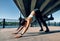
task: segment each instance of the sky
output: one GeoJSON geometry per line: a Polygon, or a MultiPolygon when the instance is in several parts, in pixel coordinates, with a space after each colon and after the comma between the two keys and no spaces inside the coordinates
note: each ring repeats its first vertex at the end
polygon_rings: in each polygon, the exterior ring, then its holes
{"type": "Polygon", "coordinates": [[[53,13],[54,20],[52,21],[60,22],[60,10],[57,11],[53,13]]]}
{"type": "Polygon", "coordinates": [[[0,0],[0,18],[13,19],[18,19],[20,15],[19,12],[19,10],[13,1],[14,0],[0,0]]]}
{"type": "MultiPolygon", "coordinates": [[[[0,18],[4,19],[2,18],[9,19],[18,19],[20,15],[19,10],[13,1],[14,0],[0,0],[0,18]]],[[[53,13],[54,20],[52,21],[55,21],[60,22],[60,10],[53,13]]]]}

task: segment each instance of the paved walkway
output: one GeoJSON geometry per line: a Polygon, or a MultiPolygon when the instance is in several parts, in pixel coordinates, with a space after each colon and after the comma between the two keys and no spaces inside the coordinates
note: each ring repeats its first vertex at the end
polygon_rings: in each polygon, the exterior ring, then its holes
{"type": "Polygon", "coordinates": [[[42,32],[40,31],[39,33],[39,29],[41,28],[37,27],[32,27],[34,28],[30,27],[29,30],[22,36],[24,37],[18,38],[14,38],[14,35],[12,33],[17,29],[15,28],[10,28],[0,29],[0,41],[60,41],[60,27],[55,26],[57,27],[51,26],[49,26],[50,32],[48,33],[43,32],[45,31],[45,27],[44,26],[44,31],[42,32]]]}

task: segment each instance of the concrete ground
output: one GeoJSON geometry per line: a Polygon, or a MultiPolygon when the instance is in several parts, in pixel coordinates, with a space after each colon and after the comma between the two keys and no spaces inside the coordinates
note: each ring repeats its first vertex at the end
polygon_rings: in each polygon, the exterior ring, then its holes
{"type": "Polygon", "coordinates": [[[15,35],[11,34],[17,29],[15,28],[10,28],[0,29],[0,41],[60,41],[60,27],[54,26],[49,26],[50,32],[48,33],[43,32],[45,31],[45,27],[44,26],[44,31],[39,31],[40,29],[40,27],[30,27],[27,32],[22,36],[24,37],[18,38],[14,38],[15,35]]]}

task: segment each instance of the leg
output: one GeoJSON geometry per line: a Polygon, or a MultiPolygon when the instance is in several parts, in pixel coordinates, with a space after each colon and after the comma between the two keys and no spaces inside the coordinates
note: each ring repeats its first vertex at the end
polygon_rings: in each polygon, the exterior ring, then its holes
{"type": "Polygon", "coordinates": [[[41,28],[40,32],[41,31],[43,31],[43,28],[40,20],[38,20],[40,19],[36,17],[37,21],[38,21],[39,25],[41,28]]]}
{"type": "Polygon", "coordinates": [[[41,20],[43,24],[46,28],[46,31],[44,32],[49,32],[49,29],[46,23],[46,21],[42,20],[41,20]]]}
{"type": "Polygon", "coordinates": [[[42,15],[39,15],[37,14],[38,19],[41,21],[46,28],[46,31],[44,32],[49,32],[49,29],[47,25],[45,20],[44,20],[42,15]]]}

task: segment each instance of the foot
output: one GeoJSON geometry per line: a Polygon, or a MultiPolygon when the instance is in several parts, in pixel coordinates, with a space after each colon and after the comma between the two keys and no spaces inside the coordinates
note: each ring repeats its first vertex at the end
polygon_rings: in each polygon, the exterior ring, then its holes
{"type": "Polygon", "coordinates": [[[43,31],[43,29],[39,30],[42,31],[43,31]]]}
{"type": "Polygon", "coordinates": [[[13,37],[18,38],[22,37],[22,35],[21,34],[17,34],[17,35],[13,37]]]}
{"type": "Polygon", "coordinates": [[[49,30],[44,31],[47,32],[49,32],[49,30]]]}

